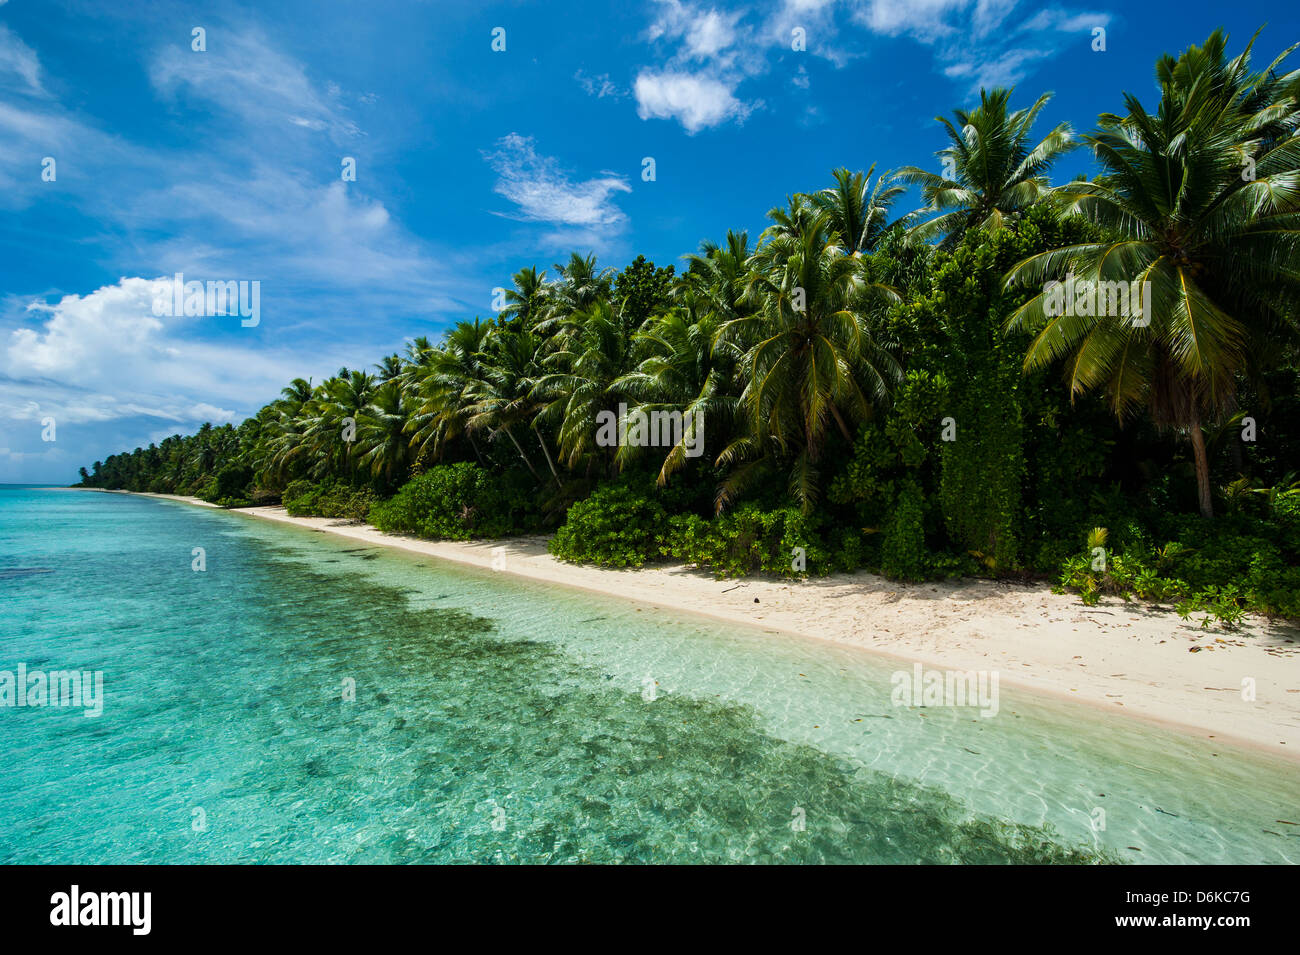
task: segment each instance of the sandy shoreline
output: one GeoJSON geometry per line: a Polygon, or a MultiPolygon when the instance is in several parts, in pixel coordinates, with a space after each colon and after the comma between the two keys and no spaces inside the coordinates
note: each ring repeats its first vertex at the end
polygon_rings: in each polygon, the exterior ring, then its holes
{"type": "MultiPolygon", "coordinates": [[[[1053,594],[1047,586],[981,581],[903,585],[865,572],[797,582],[752,578],[724,581],[686,567],[661,565],[634,570],[612,570],[565,564],[548,555],[543,537],[476,542],[429,541],[385,534],[371,527],[322,518],[294,518],[281,507],[253,507],[230,512],[285,523],[482,568],[492,568],[494,552],[501,547],[505,573],[777,631],[825,640],[942,669],[997,671],[1002,682],[1156,722],[1227,745],[1248,746],[1300,761],[1300,629],[1252,617],[1237,631],[1204,630],[1171,611],[1112,599],[1089,609],[1076,596],[1053,594]],[[1255,701],[1243,700],[1242,684],[1247,677],[1255,681],[1255,701]]],[[[211,507],[198,499],[166,495],[147,495],[211,507]]]]}

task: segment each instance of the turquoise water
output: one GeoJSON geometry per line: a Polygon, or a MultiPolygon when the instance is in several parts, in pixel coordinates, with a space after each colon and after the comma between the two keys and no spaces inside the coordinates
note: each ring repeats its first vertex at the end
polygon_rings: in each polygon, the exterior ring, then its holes
{"type": "Polygon", "coordinates": [[[1214,748],[1190,737],[1002,686],[999,715],[985,720],[969,709],[892,706],[889,663],[868,654],[465,568],[229,513],[125,495],[0,487],[0,669],[103,671],[103,715],[90,718],[74,707],[0,707],[6,765],[0,789],[0,863],[391,862],[1294,862],[1300,854],[1297,800],[1297,767],[1265,755],[1214,748]],[[194,547],[205,548],[206,571],[192,570],[194,547]]]}

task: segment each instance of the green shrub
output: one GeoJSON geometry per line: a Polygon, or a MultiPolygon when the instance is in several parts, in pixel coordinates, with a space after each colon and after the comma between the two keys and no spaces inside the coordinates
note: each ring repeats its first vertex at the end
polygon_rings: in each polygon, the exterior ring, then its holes
{"type": "Polygon", "coordinates": [[[667,514],[653,485],[647,488],[624,481],[602,485],[589,497],[572,505],[563,524],[548,545],[550,552],[561,560],[615,567],[639,566],[660,556],[660,544],[668,523],[667,514]]]}
{"type": "Polygon", "coordinates": [[[788,577],[801,577],[811,573],[824,576],[833,569],[831,559],[816,532],[816,520],[793,507],[764,510],[753,504],[747,504],[708,520],[692,515],[677,515],[670,519],[667,539],[661,547],[662,553],[682,562],[710,568],[720,579],[762,572],[788,577]]]}
{"type": "Polygon", "coordinates": [[[254,487],[250,499],[253,505],[260,506],[279,505],[282,500],[282,496],[280,492],[275,491],[262,487],[254,487]]]}
{"type": "Polygon", "coordinates": [[[836,571],[850,573],[864,567],[878,566],[878,541],[874,540],[878,535],[870,534],[854,526],[838,526],[831,531],[831,562],[836,571]]]}
{"type": "Polygon", "coordinates": [[[929,576],[929,564],[924,532],[924,496],[919,486],[912,482],[904,482],[885,525],[881,542],[880,567],[885,575],[906,580],[921,580],[929,576]]]}
{"type": "MultiPolygon", "coordinates": [[[[1103,562],[1090,551],[1073,554],[1062,563],[1057,589],[1078,592],[1086,604],[1095,605],[1103,593],[1158,602],[1173,602],[1177,611],[1185,618],[1203,612],[1202,627],[1215,621],[1228,628],[1236,626],[1247,612],[1288,617],[1300,617],[1300,569],[1289,564],[1281,547],[1256,532],[1268,529],[1245,520],[1208,522],[1196,516],[1179,516],[1173,524],[1184,537],[1155,547],[1144,532],[1119,535],[1127,543],[1105,551],[1103,562]]],[[[1105,533],[1098,539],[1105,544],[1105,533]]]]}
{"type": "Polygon", "coordinates": [[[310,516],[365,521],[375,498],[373,491],[367,487],[356,488],[349,485],[328,483],[316,486],[306,481],[294,481],[287,486],[281,498],[290,516],[310,516]]]}
{"type": "Polygon", "coordinates": [[[368,487],[352,488],[340,485],[323,495],[318,502],[320,516],[328,518],[339,518],[358,521],[366,521],[375,498],[374,492],[368,487]]]}
{"type": "Polygon", "coordinates": [[[304,496],[314,490],[315,486],[312,482],[301,479],[290,481],[281,494],[282,501],[286,503],[297,498],[304,496]]]}
{"type": "MultiPolygon", "coordinates": [[[[318,516],[317,509],[318,501],[323,489],[313,485],[307,484],[306,488],[290,486],[295,493],[291,494],[287,489],[283,499],[284,505],[291,516],[318,516]]],[[[305,484],[308,482],[294,482],[294,484],[305,484]]]]}
{"type": "Polygon", "coordinates": [[[1277,496],[1271,507],[1271,516],[1279,536],[1279,543],[1293,561],[1300,560],[1300,491],[1277,496]]]}
{"type": "Polygon", "coordinates": [[[518,518],[526,505],[512,494],[500,477],[472,463],[461,463],[434,467],[409,481],[389,500],[374,504],[370,509],[369,520],[380,530],[437,539],[463,540],[478,537],[498,537],[518,529],[518,518]]]}
{"type": "Polygon", "coordinates": [[[247,465],[232,464],[222,468],[215,474],[215,493],[213,499],[217,500],[230,498],[241,499],[247,499],[249,487],[253,479],[253,469],[247,465]]]}

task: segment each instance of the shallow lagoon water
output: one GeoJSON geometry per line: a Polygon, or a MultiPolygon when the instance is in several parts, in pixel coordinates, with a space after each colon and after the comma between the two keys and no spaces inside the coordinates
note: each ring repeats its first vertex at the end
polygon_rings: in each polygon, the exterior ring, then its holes
{"type": "Polygon", "coordinates": [[[103,670],[106,700],[98,719],[71,708],[0,708],[8,771],[0,795],[0,862],[1129,862],[1286,863],[1300,859],[1297,798],[1300,768],[1270,755],[1216,747],[1190,736],[1002,685],[998,716],[982,719],[974,709],[892,706],[890,677],[901,664],[872,654],[482,571],[233,514],[151,499],[51,489],[0,488],[0,668],[103,670]],[[194,547],[205,548],[206,571],[192,571],[194,547]]]}

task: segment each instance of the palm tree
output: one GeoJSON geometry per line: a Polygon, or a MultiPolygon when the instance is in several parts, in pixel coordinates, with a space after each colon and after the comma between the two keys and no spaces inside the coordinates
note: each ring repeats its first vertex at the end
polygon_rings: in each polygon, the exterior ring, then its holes
{"type": "Polygon", "coordinates": [[[281,391],[281,397],[266,408],[265,437],[262,453],[254,463],[259,471],[274,479],[275,484],[283,485],[295,468],[295,464],[307,454],[308,447],[305,438],[304,408],[312,399],[314,390],[310,381],[297,378],[281,391]]]}
{"type": "Polygon", "coordinates": [[[528,331],[543,317],[550,293],[550,287],[546,281],[546,270],[539,271],[533,266],[516,272],[512,278],[514,287],[505,291],[504,298],[508,304],[499,312],[498,323],[517,331],[528,331]]]}
{"type": "MultiPolygon", "coordinates": [[[[533,385],[542,373],[543,340],[530,333],[494,328],[485,343],[479,377],[466,388],[467,429],[472,433],[485,429],[492,440],[506,436],[528,469],[540,483],[541,477],[515,433],[515,428],[521,426],[526,431],[538,405],[532,394],[533,385]]],[[[559,484],[559,479],[543,433],[536,431],[536,435],[554,480],[559,484]]]]}
{"type": "Polygon", "coordinates": [[[889,209],[906,190],[900,185],[888,185],[892,178],[888,176],[879,177],[872,183],[875,168],[874,163],[865,174],[860,172],[852,173],[846,168],[837,168],[832,172],[836,185],[809,196],[815,206],[828,214],[831,226],[840,237],[840,245],[848,255],[858,255],[870,252],[888,227],[889,209]]]}
{"type": "MultiPolygon", "coordinates": [[[[872,402],[887,400],[889,384],[899,376],[898,364],[874,339],[868,315],[875,304],[899,299],[894,290],[870,282],[862,260],[845,254],[828,214],[805,203],[792,203],[790,210],[774,210],[774,225],[767,230],[752,261],[744,299],[756,308],[753,314],[729,320],[719,329],[719,339],[745,348],[741,369],[747,434],[732,441],[717,459],[720,465],[794,455],[789,484],[791,494],[806,512],[816,500],[819,486],[818,461],[831,421],[849,443],[854,439],[849,426],[866,418],[872,402]]],[[[725,505],[744,482],[751,468],[740,468],[722,485],[718,505],[725,505]]]]}
{"type": "Polygon", "coordinates": [[[411,367],[406,389],[414,395],[414,410],[406,425],[418,457],[440,457],[461,435],[466,437],[481,464],[482,459],[472,434],[467,434],[466,425],[469,416],[467,391],[481,375],[483,350],[492,326],[476,317],[473,322],[459,322],[449,331],[442,347],[421,349],[419,363],[411,367]]]}
{"type": "Polygon", "coordinates": [[[405,431],[411,408],[408,394],[396,378],[390,378],[371,393],[370,400],[357,416],[357,462],[367,468],[372,477],[381,478],[389,488],[399,485],[408,473],[410,462],[410,442],[405,431]]]}
{"type": "Polygon", "coordinates": [[[581,256],[574,251],[567,264],[554,266],[560,278],[550,285],[543,317],[532,329],[538,334],[548,336],[564,329],[568,318],[576,314],[590,310],[600,302],[609,301],[615,272],[611,268],[598,269],[595,255],[581,256]]]}
{"type": "MultiPolygon", "coordinates": [[[[737,415],[738,401],[730,391],[741,354],[732,342],[718,341],[717,333],[724,319],[712,307],[712,300],[691,284],[682,284],[675,293],[678,305],[673,311],[650,318],[644,329],[635,334],[633,344],[643,357],[634,369],[614,381],[610,388],[637,401],[632,413],[679,412],[702,432],[693,434],[684,426],[679,440],[666,452],[657,480],[662,487],[672,474],[686,465],[688,447],[693,440],[703,440],[706,433],[717,441],[737,415]]],[[[621,467],[647,449],[627,445],[619,448],[618,462],[621,467]]]]}
{"type": "Polygon", "coordinates": [[[945,176],[912,166],[900,168],[895,176],[899,181],[920,186],[928,206],[912,214],[936,213],[934,217],[912,227],[908,233],[914,240],[929,241],[943,236],[945,244],[952,245],[971,228],[995,230],[1050,192],[1045,174],[1055,160],[1075,146],[1069,123],[1061,123],[1031,147],[1030,132],[1036,119],[1053,94],[1043,94],[1030,108],[1009,112],[1010,89],[997,88],[989,92],[980,90],[981,104],[972,111],[954,110],[955,123],[944,117],[935,117],[945,128],[951,144],[937,154],[944,159],[945,176]]]}
{"type": "Polygon", "coordinates": [[[1011,316],[1008,327],[1036,332],[1024,362],[1027,370],[1046,366],[1063,357],[1071,395],[1103,389],[1119,418],[1145,405],[1157,425],[1186,433],[1193,447],[1201,514],[1212,517],[1213,507],[1203,424],[1232,413],[1239,375],[1258,365],[1263,354],[1296,339],[1295,315],[1300,290],[1300,141],[1295,132],[1300,123],[1295,76],[1279,80],[1273,73],[1290,49],[1261,73],[1250,72],[1250,45],[1238,58],[1226,59],[1224,35],[1216,31],[1202,48],[1191,47],[1177,59],[1163,57],[1156,69],[1162,92],[1157,114],[1149,114],[1135,97],[1126,94],[1127,116],[1101,115],[1098,130],[1087,137],[1105,171],[1095,182],[1074,181],[1056,190],[1068,207],[1101,227],[1106,238],[1042,253],[1015,265],[1006,282],[1034,285],[1072,273],[1086,293],[1103,282],[1121,282],[1130,288],[1150,289],[1151,314],[1144,314],[1121,299],[1120,309],[1085,308],[1089,314],[1053,314],[1053,293],[1044,290],[1011,316]],[[1254,163],[1254,178],[1242,174],[1254,163]]]}
{"type": "Polygon", "coordinates": [[[752,253],[746,231],[736,232],[729,230],[724,243],[719,245],[707,240],[701,244],[701,253],[687,256],[688,268],[683,276],[679,291],[690,288],[692,299],[698,303],[707,302],[707,309],[724,321],[739,317],[752,309],[743,302],[752,253]]]}
{"type": "Polygon", "coordinates": [[[582,462],[607,461],[612,470],[617,449],[597,446],[598,414],[602,411],[613,411],[619,399],[613,384],[627,369],[630,337],[609,299],[600,299],[587,310],[571,314],[556,333],[557,348],[544,359],[547,367],[554,370],[538,378],[531,396],[542,405],[533,426],[558,428],[561,457],[569,468],[576,470],[582,462]]]}
{"type": "Polygon", "coordinates": [[[318,479],[331,475],[349,474],[355,462],[354,446],[358,419],[369,403],[375,388],[375,376],[358,370],[352,371],[344,367],[336,375],[322,383],[303,410],[305,421],[304,442],[310,448],[313,462],[312,476],[318,479]]]}
{"type": "Polygon", "coordinates": [[[393,354],[386,357],[375,366],[378,373],[378,377],[381,382],[386,382],[400,376],[404,368],[403,358],[397,354],[393,354]]]}

